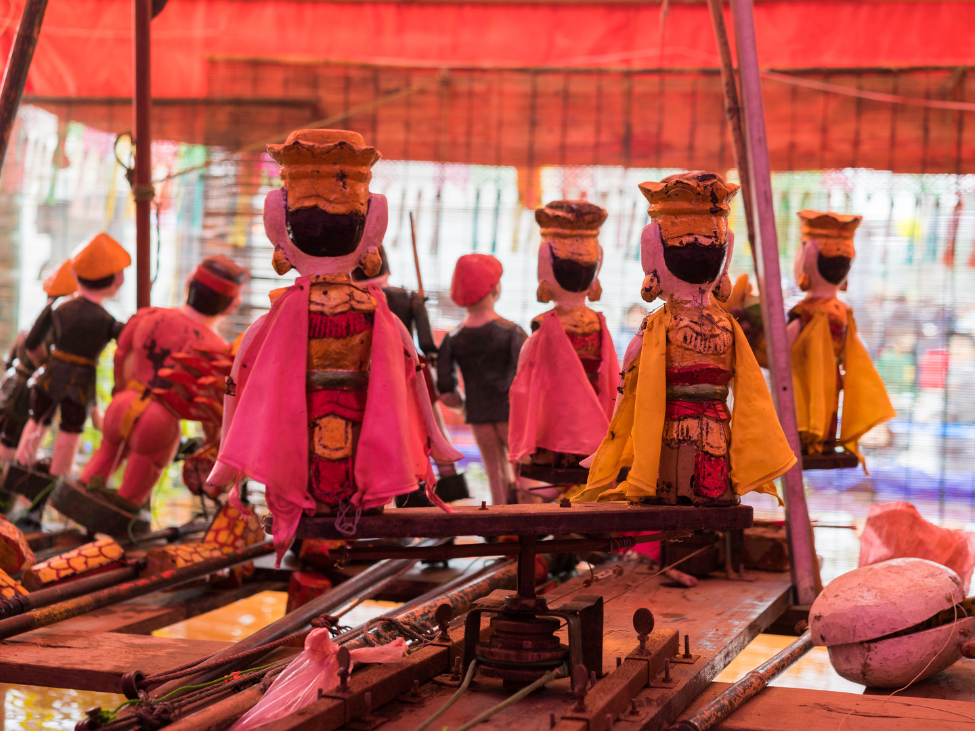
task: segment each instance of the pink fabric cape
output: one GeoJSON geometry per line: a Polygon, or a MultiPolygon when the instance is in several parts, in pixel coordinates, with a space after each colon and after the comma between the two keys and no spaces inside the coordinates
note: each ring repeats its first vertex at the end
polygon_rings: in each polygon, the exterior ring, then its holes
{"type": "Polygon", "coordinates": [[[509,424],[510,461],[516,462],[533,453],[540,447],[560,452],[589,455],[595,452],[607,432],[614,407],[619,377],[617,356],[603,315],[599,314],[602,337],[601,344],[601,362],[598,374],[599,394],[595,393],[580,361],[554,310],[543,315],[540,328],[528,339],[521,352],[517,372],[509,393],[511,406],[509,424]]]}
{"type": "MultiPolygon", "coordinates": [[[[212,480],[231,468],[266,485],[268,505],[274,517],[274,543],[279,561],[292,542],[302,513],[315,514],[315,503],[308,490],[309,436],[306,397],[306,373],[310,279],[302,276],[277,299],[268,314],[250,326],[232,371],[237,393],[226,413],[233,418],[225,432],[212,480]]],[[[455,461],[463,457],[449,446],[432,421],[432,409],[423,404],[425,385],[416,376],[415,354],[401,332],[402,325],[389,309],[381,289],[370,286],[369,291],[377,299],[371,353],[370,382],[354,469],[358,490],[352,503],[365,508],[386,504],[393,496],[414,491],[422,478],[432,484],[433,476],[429,461],[431,452],[439,459],[455,461]]]]}

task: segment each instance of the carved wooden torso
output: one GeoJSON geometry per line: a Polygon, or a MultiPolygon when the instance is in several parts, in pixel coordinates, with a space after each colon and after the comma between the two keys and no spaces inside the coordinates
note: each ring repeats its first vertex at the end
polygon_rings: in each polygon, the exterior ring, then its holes
{"type": "Polygon", "coordinates": [[[310,488],[320,506],[335,506],[352,496],[355,490],[354,460],[366,402],[376,300],[370,293],[353,284],[347,276],[312,276],[309,300],[309,324],[307,358],[307,401],[310,438],[310,488]]]}
{"type": "MultiPolygon", "coordinates": [[[[587,307],[579,307],[563,311],[555,310],[565,332],[585,371],[587,378],[595,391],[599,393],[598,373],[602,360],[601,346],[602,342],[602,333],[600,321],[597,313],[587,307]]],[[[531,324],[532,332],[536,331],[541,325],[542,319],[547,313],[534,317],[531,324]]]]}
{"type": "Polygon", "coordinates": [[[817,312],[823,311],[827,315],[835,357],[840,358],[845,345],[849,319],[850,308],[837,298],[817,298],[807,297],[792,308],[789,314],[790,320],[799,318],[803,328],[807,326],[817,312]]]}
{"type": "Polygon", "coordinates": [[[342,371],[368,371],[370,358],[374,315],[377,305],[375,298],[366,291],[354,285],[348,277],[328,276],[316,276],[312,278],[309,302],[309,323],[308,366],[309,370],[342,371]]]}

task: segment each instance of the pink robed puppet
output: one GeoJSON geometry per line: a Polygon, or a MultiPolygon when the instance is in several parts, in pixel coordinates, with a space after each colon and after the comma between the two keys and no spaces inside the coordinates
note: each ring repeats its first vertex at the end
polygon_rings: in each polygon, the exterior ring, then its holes
{"type": "Polygon", "coordinates": [[[265,484],[274,522],[274,538],[279,559],[292,543],[301,514],[335,514],[338,530],[352,536],[361,511],[383,506],[395,496],[413,491],[425,480],[429,497],[434,479],[428,457],[455,462],[463,456],[451,448],[436,424],[424,381],[416,377],[418,361],[409,334],[390,310],[379,287],[358,288],[348,276],[356,266],[379,269],[378,247],[387,228],[386,198],[368,193],[371,166],[380,157],[357,133],[327,130],[298,130],[282,145],[268,147],[271,154],[282,166],[283,189],[267,194],[264,213],[265,230],[275,248],[274,267],[281,275],[293,267],[302,275],[293,285],[273,294],[272,310],[250,327],[243,340],[228,384],[222,448],[208,482],[222,485],[247,475],[265,484]]]}
{"type": "MultiPolygon", "coordinates": [[[[555,308],[531,321],[533,333],[521,351],[518,368],[510,393],[511,413],[509,429],[512,462],[522,465],[542,465],[557,470],[578,469],[580,460],[596,451],[606,431],[614,408],[619,369],[615,350],[604,317],[585,306],[586,299],[599,300],[600,288],[597,277],[602,252],[597,240],[599,228],[606,218],[606,210],[585,201],[557,201],[535,211],[542,235],[538,269],[540,302],[555,301],[555,308]]],[[[521,478],[521,499],[528,499],[529,480],[521,478]]],[[[531,490],[537,496],[555,496],[536,489],[531,490]]]]}

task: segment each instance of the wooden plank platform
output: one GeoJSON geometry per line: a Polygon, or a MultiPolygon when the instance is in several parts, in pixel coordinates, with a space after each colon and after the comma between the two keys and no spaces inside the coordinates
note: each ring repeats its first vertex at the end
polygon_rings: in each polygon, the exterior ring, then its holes
{"type": "Polygon", "coordinates": [[[120,692],[120,678],[134,668],[150,674],[206,657],[225,648],[230,643],[179,639],[104,632],[51,632],[41,635],[32,633],[4,642],[0,654],[0,682],[107,692],[120,692]]]}
{"type": "MultiPolygon", "coordinates": [[[[431,539],[470,535],[480,536],[566,534],[576,533],[595,534],[622,531],[719,530],[750,528],[754,519],[752,506],[710,507],[633,505],[616,502],[599,503],[571,503],[570,508],[554,503],[531,505],[495,505],[478,507],[457,507],[453,513],[446,513],[438,508],[418,508],[388,509],[379,515],[361,515],[355,538],[374,538],[422,535],[431,539]]],[[[334,516],[303,516],[297,532],[299,538],[339,539],[344,537],[336,530],[334,516]]]]}
{"type": "MultiPolygon", "coordinates": [[[[927,697],[923,700],[898,695],[883,704],[883,698],[840,692],[772,687],[761,692],[716,727],[715,731],[837,731],[883,731],[975,731],[975,704],[927,697]]],[[[729,686],[724,683],[713,683],[695,702],[686,715],[708,702],[729,686]]]]}
{"type": "MultiPolygon", "coordinates": [[[[896,697],[935,699],[975,703],[975,660],[962,659],[943,671],[930,678],[912,685],[905,689],[898,692],[896,697]]],[[[883,697],[890,695],[890,689],[882,689],[866,688],[863,695],[883,697]]],[[[969,715],[975,716],[975,704],[969,715]]]]}
{"type": "MultiPolygon", "coordinates": [[[[733,581],[715,577],[705,578],[693,589],[674,584],[662,576],[649,579],[649,572],[641,565],[630,565],[622,575],[597,582],[582,591],[602,594],[605,599],[603,678],[597,683],[611,683],[618,656],[622,658],[637,648],[637,639],[631,623],[634,610],[646,606],[654,613],[657,628],[674,629],[691,637],[691,652],[703,656],[693,664],[675,664],[672,668],[674,687],[649,687],[637,694],[639,705],[653,710],[642,723],[621,722],[628,731],[657,731],[677,716],[746,645],[788,607],[791,591],[788,574],[750,573],[751,581],[733,581]]],[[[556,681],[477,727],[481,731],[547,731],[552,713],[558,722],[574,703],[568,679],[556,681]]],[[[496,681],[478,676],[468,694],[437,721],[436,728],[457,727],[511,695],[496,681]]],[[[390,719],[383,727],[395,731],[414,729],[448,699],[455,689],[431,683],[425,687],[431,694],[420,703],[392,702],[376,712],[390,719]]],[[[571,598],[587,577],[582,575],[570,581],[548,596],[550,606],[557,606],[559,597],[571,598]]],[[[574,722],[580,731],[587,731],[585,722],[574,722]]],[[[560,636],[566,641],[564,628],[560,636]]],[[[307,728],[320,728],[311,723],[307,728]]]]}

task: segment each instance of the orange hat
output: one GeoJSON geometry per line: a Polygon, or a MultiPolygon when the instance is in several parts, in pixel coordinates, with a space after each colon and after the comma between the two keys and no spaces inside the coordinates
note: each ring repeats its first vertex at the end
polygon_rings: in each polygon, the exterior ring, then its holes
{"type": "Polygon", "coordinates": [[[284,144],[268,145],[267,150],[271,157],[281,165],[280,177],[287,192],[287,207],[294,210],[316,206],[332,214],[345,214],[353,212],[365,215],[369,197],[369,185],[372,175],[371,167],[380,159],[380,153],[374,148],[366,145],[362,136],[355,132],[344,130],[314,129],[302,129],[291,132],[284,144]]]}
{"type": "Polygon", "coordinates": [[[58,268],[46,278],[43,284],[43,288],[46,294],[50,297],[59,297],[68,296],[74,293],[77,287],[77,282],[72,272],[71,259],[66,259],[58,268]]]}
{"type": "Polygon", "coordinates": [[[100,280],[118,273],[122,271],[132,263],[130,255],[118,242],[106,233],[99,233],[80,248],[71,260],[71,268],[76,276],[89,281],[100,280]]]}
{"type": "Polygon", "coordinates": [[[463,307],[472,306],[485,298],[499,281],[503,272],[503,268],[501,262],[491,255],[472,253],[460,257],[456,263],[451,285],[450,297],[456,304],[463,307]]]}
{"type": "Polygon", "coordinates": [[[740,186],[726,182],[719,174],[706,172],[693,172],[668,176],[659,182],[645,182],[638,186],[649,203],[648,212],[652,222],[659,224],[664,246],[684,245],[683,237],[693,236],[711,240],[712,245],[724,245],[726,241],[731,199],[739,192],[740,186]]]}
{"type": "Polygon", "coordinates": [[[816,211],[807,209],[797,213],[801,220],[801,237],[804,242],[813,239],[818,241],[819,253],[828,258],[842,256],[851,259],[855,258],[854,235],[862,220],[862,216],[856,215],[848,215],[816,211]]]}

